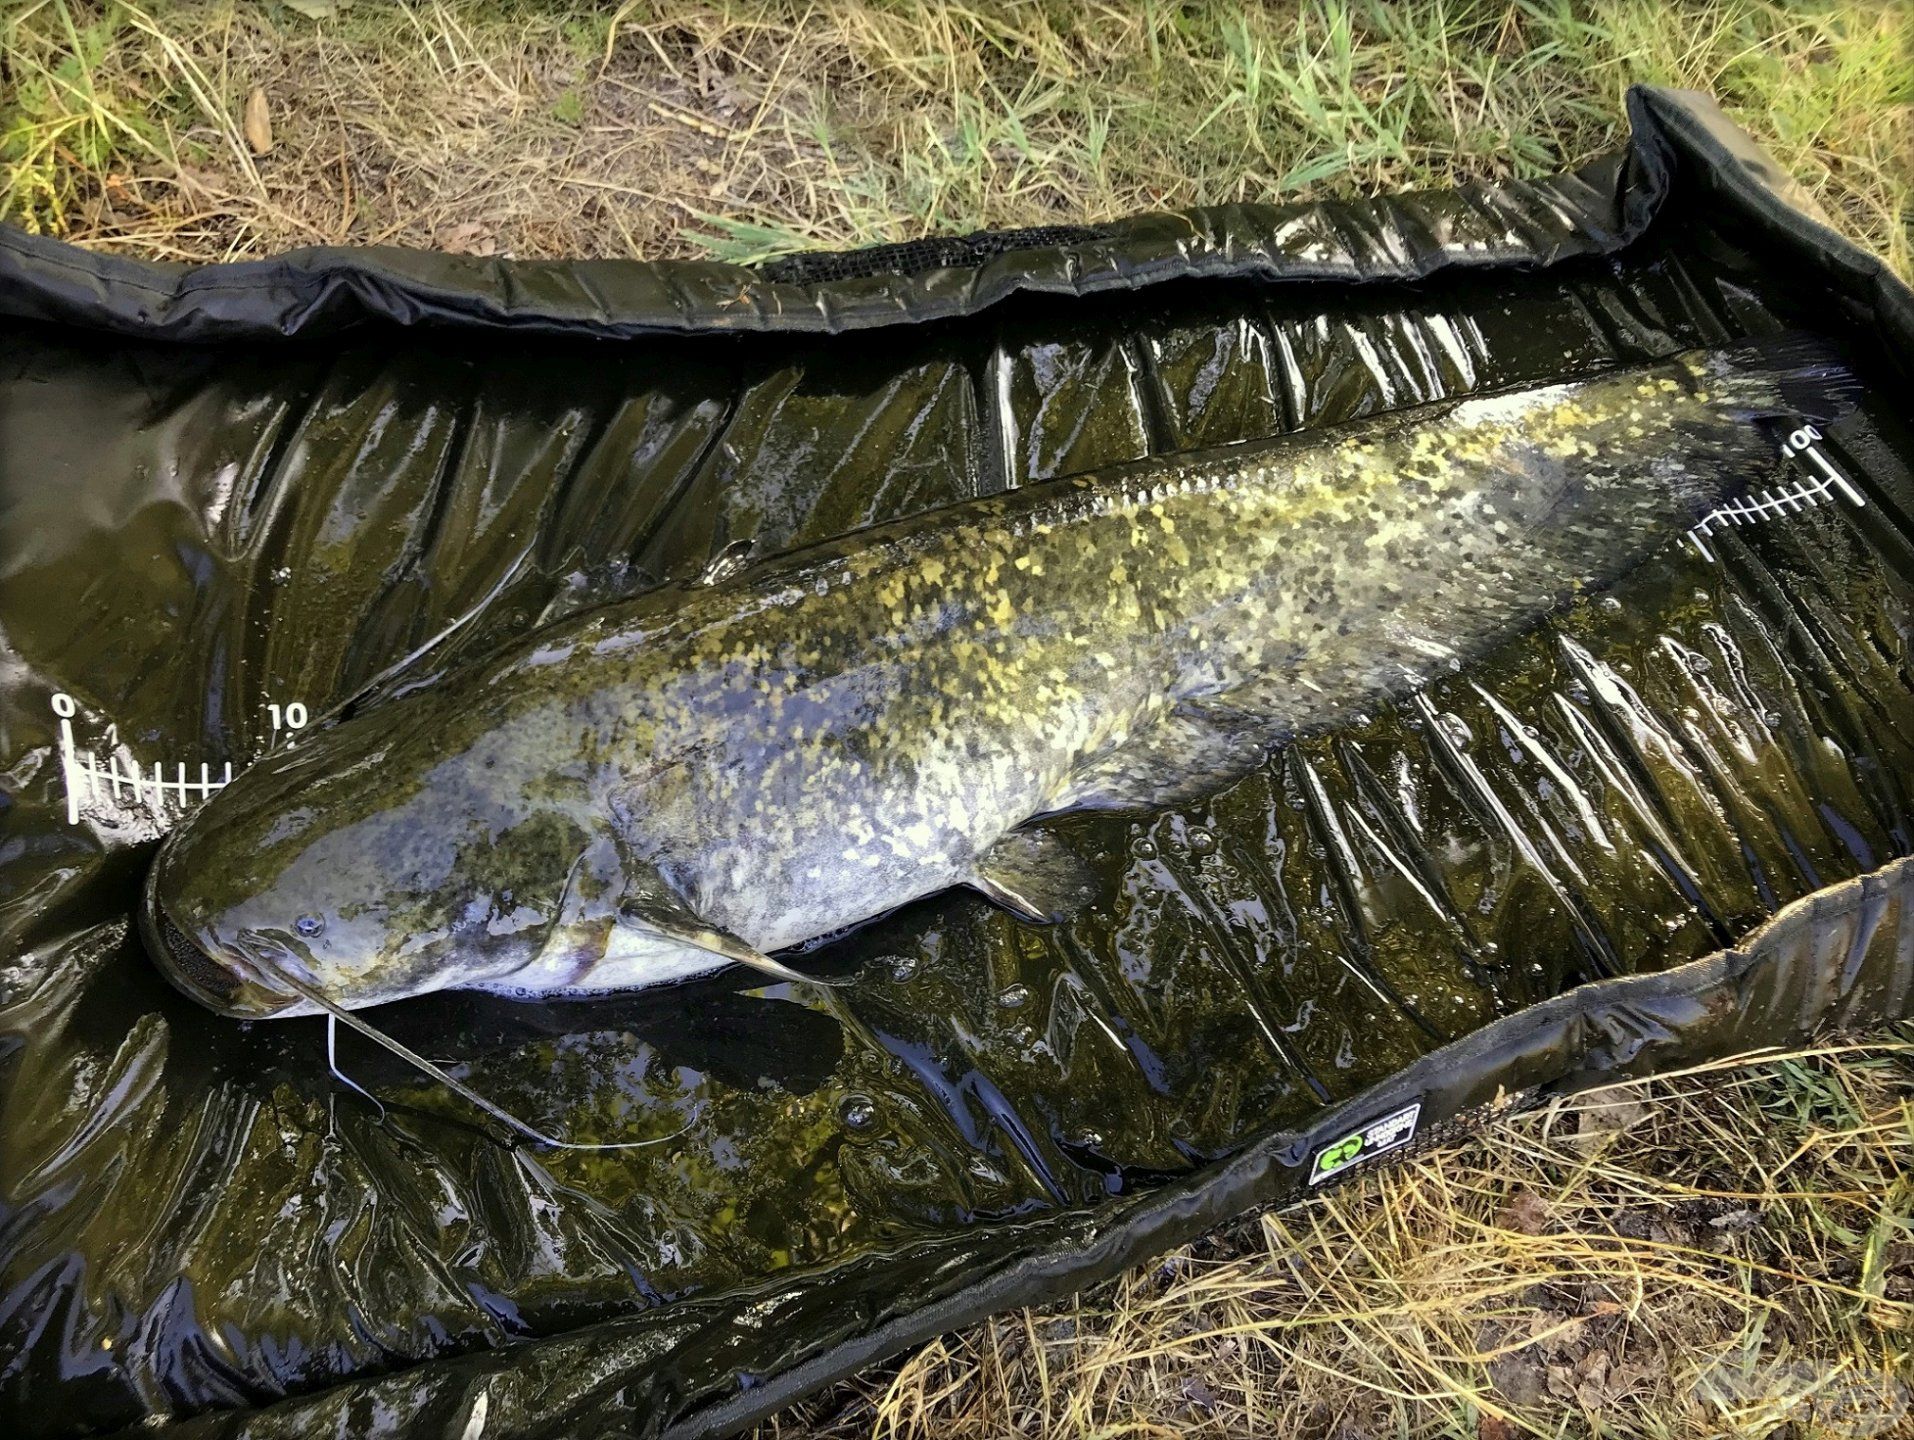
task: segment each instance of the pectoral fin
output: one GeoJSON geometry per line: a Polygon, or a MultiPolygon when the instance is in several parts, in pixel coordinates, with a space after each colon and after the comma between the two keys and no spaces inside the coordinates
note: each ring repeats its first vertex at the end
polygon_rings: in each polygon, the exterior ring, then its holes
{"type": "Polygon", "coordinates": [[[992,900],[1028,921],[1050,923],[1066,919],[1098,895],[1097,879],[1084,860],[1053,834],[1042,830],[1015,830],[1004,836],[978,860],[969,883],[992,900]]]}
{"type": "Polygon", "coordinates": [[[557,900],[557,913],[532,961],[508,979],[534,991],[568,986],[595,966],[605,953],[615,922],[615,902],[621,879],[616,848],[606,841],[588,846],[572,863],[557,900]]]}
{"type": "Polygon", "coordinates": [[[771,958],[740,937],[696,913],[685,898],[657,866],[628,850],[624,850],[624,883],[618,906],[618,924],[622,938],[641,940],[661,938],[741,964],[781,981],[811,985],[832,985],[844,982],[811,977],[771,958]]]}
{"type": "Polygon", "coordinates": [[[810,985],[834,985],[843,981],[822,979],[801,973],[763,953],[739,937],[698,917],[674,894],[661,886],[658,891],[627,897],[620,909],[618,923],[625,939],[642,940],[661,938],[739,963],[777,980],[810,985]]]}
{"type": "Polygon", "coordinates": [[[805,975],[769,957],[738,936],[696,914],[655,865],[634,856],[608,837],[590,846],[573,865],[555,919],[534,962],[511,980],[527,987],[619,990],[717,968],[720,962],[740,963],[777,980],[814,985],[841,983],[805,975]],[[714,958],[712,965],[686,964],[687,952],[702,952],[714,958]]]}

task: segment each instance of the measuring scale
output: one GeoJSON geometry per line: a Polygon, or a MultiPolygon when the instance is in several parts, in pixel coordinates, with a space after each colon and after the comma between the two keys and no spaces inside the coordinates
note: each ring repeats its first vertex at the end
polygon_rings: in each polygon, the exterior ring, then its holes
{"type": "MultiPolygon", "coordinates": [[[[78,748],[73,725],[80,707],[72,695],[60,691],[51,697],[52,709],[59,722],[59,739],[68,823],[78,824],[84,806],[108,802],[119,804],[128,800],[163,825],[185,811],[191,801],[201,802],[231,782],[236,772],[232,760],[223,761],[216,775],[207,762],[197,764],[197,778],[191,778],[187,762],[153,762],[150,774],[140,765],[121,766],[121,744],[116,724],[108,723],[103,738],[109,756],[103,765],[96,750],[78,748]],[[167,807],[169,791],[173,799],[171,816],[167,807]]],[[[282,705],[276,702],[266,705],[271,731],[267,754],[284,742],[290,748],[295,733],[308,725],[311,716],[305,703],[295,701],[282,705]]]]}
{"type": "Polygon", "coordinates": [[[1792,431],[1781,443],[1782,455],[1806,460],[1817,471],[1796,485],[1783,487],[1780,492],[1763,491],[1759,497],[1743,496],[1713,510],[1687,532],[1690,541],[1705,560],[1716,564],[1717,558],[1704,542],[1713,530],[1727,524],[1742,526],[1817,506],[1835,488],[1856,507],[1865,506],[1865,497],[1813,444],[1824,437],[1813,424],[1805,424],[1792,431]]]}

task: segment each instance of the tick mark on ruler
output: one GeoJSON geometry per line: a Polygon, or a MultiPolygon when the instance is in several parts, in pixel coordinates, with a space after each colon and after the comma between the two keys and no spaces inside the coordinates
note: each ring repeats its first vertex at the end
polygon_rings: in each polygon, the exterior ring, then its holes
{"type": "Polygon", "coordinates": [[[1715,530],[1731,524],[1738,527],[1820,506],[1829,493],[1836,490],[1857,508],[1867,504],[1860,490],[1814,446],[1814,441],[1824,438],[1815,426],[1802,424],[1783,441],[1780,449],[1785,456],[1802,458],[1819,472],[1792,486],[1785,486],[1778,492],[1765,490],[1757,497],[1750,493],[1712,510],[1687,532],[1688,538],[1704,559],[1714,564],[1718,559],[1705,542],[1715,530]]]}

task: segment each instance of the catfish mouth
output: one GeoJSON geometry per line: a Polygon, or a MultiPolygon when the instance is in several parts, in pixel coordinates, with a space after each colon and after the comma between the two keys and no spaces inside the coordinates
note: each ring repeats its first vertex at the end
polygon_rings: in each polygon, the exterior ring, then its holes
{"type": "Polygon", "coordinates": [[[157,968],[173,986],[199,1004],[219,1014],[242,1019],[264,1018],[283,1012],[298,1003],[300,998],[270,985],[259,976],[259,967],[249,962],[221,962],[171,919],[156,894],[159,866],[156,862],[149,873],[140,919],[142,937],[157,968]]]}

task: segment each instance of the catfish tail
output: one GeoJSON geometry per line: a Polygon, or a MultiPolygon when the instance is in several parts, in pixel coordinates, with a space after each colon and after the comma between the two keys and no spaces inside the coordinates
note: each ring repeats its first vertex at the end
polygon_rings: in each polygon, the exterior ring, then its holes
{"type": "Polygon", "coordinates": [[[1862,393],[1858,379],[1825,339],[1805,332],[1792,331],[1741,341],[1695,354],[1698,379],[1725,416],[1746,420],[1806,420],[1824,424],[1839,420],[1853,411],[1862,393]]]}

